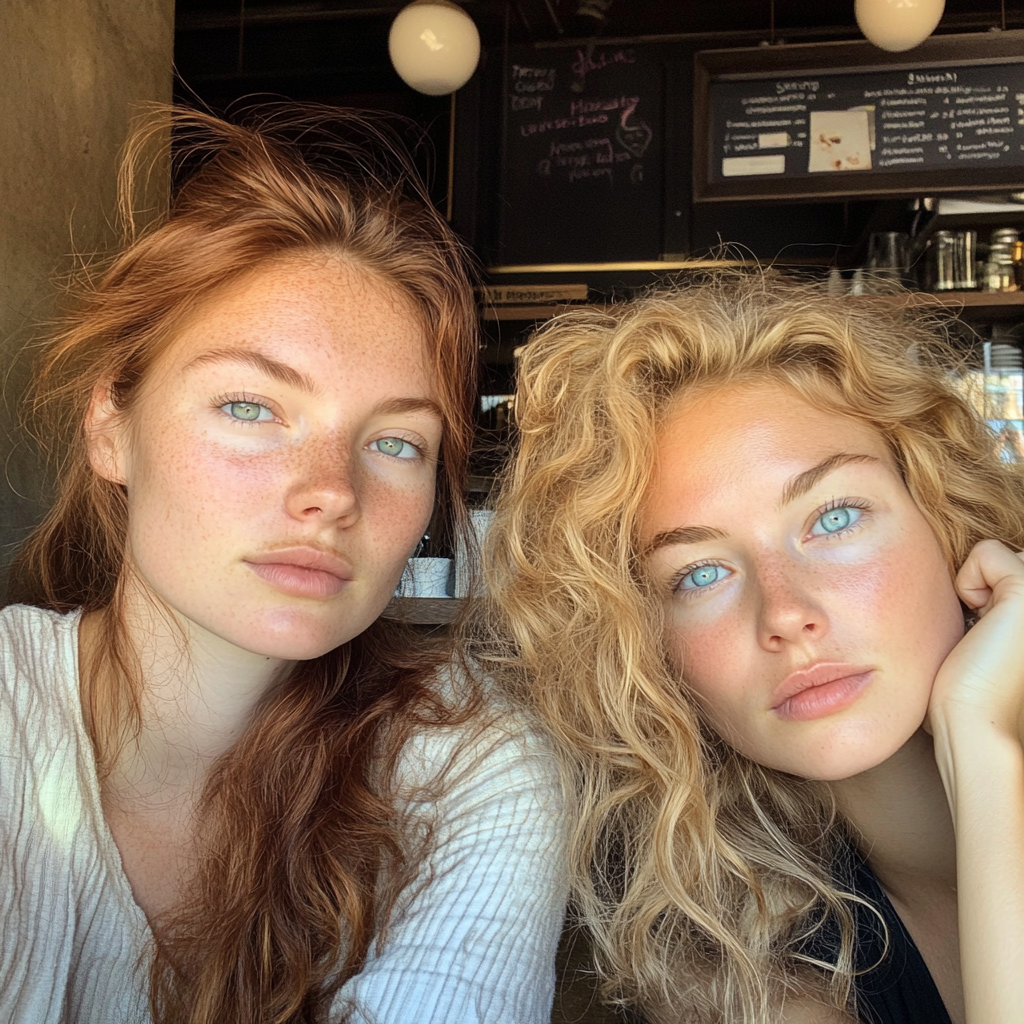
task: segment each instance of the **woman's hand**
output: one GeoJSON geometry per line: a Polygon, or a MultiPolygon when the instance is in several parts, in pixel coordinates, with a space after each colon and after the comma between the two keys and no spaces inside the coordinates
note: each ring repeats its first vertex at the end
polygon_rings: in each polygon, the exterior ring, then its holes
{"type": "Polygon", "coordinates": [[[989,540],[976,544],[955,580],[962,601],[977,612],[980,620],[953,649],[937,673],[926,723],[933,735],[935,757],[948,798],[956,835],[959,938],[967,1024],[1000,1024],[1020,1018],[1024,994],[1024,866],[1024,753],[1021,728],[1024,717],[1024,558],[999,542],[989,540]]]}
{"type": "Polygon", "coordinates": [[[945,736],[949,731],[985,733],[993,729],[1020,742],[1024,723],[1024,554],[1016,553],[998,541],[986,540],[975,545],[956,577],[955,584],[961,600],[978,614],[978,622],[952,650],[937,674],[931,697],[927,725],[934,736],[945,736]]]}

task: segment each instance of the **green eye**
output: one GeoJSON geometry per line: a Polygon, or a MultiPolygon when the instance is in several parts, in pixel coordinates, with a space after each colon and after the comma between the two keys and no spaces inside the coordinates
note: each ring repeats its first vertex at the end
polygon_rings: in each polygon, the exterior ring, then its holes
{"type": "Polygon", "coordinates": [[[252,422],[259,422],[273,420],[273,415],[270,409],[258,403],[250,402],[231,402],[221,406],[221,410],[233,418],[241,421],[252,422]]]}
{"type": "Polygon", "coordinates": [[[393,437],[386,437],[374,441],[371,446],[380,453],[401,459],[414,459],[419,454],[414,445],[402,439],[393,437]]]}

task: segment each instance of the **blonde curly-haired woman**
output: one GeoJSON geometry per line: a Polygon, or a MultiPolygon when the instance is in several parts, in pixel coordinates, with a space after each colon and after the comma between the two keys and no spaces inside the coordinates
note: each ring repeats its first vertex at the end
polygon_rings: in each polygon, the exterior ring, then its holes
{"type": "Polygon", "coordinates": [[[572,871],[610,998],[639,1007],[651,1022],[834,1022],[1001,1024],[1019,1018],[1024,999],[1024,785],[1024,561],[1024,484],[1020,467],[999,462],[990,431],[960,397],[946,368],[953,354],[934,323],[898,302],[829,298],[819,288],[767,274],[724,273],[623,306],[569,313],[544,326],[524,350],[516,404],[521,450],[502,492],[489,542],[493,610],[507,638],[508,677],[539,709],[561,749],[574,817],[572,871]]]}

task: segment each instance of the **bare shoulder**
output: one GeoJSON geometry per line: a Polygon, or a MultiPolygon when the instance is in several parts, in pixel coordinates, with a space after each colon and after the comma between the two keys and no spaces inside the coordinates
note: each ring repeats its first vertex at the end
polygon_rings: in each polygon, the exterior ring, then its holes
{"type": "Polygon", "coordinates": [[[856,1024],[856,1019],[845,1012],[809,997],[801,997],[787,1001],[782,1008],[780,1019],[780,1024],[856,1024]]]}
{"type": "MultiPolygon", "coordinates": [[[[782,1008],[777,1019],[779,1024],[858,1024],[857,1019],[838,1009],[810,996],[800,996],[789,999],[782,1008]]],[[[663,1003],[645,1004],[643,1008],[645,1017],[651,1024],[689,1024],[693,1018],[685,1014],[681,1016],[677,1008],[663,1003]]]]}

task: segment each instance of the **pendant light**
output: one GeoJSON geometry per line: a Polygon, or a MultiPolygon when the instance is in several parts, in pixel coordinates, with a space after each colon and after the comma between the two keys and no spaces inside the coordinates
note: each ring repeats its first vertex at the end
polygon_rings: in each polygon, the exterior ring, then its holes
{"type": "Polygon", "coordinates": [[[452,93],[466,83],[476,69],[480,52],[479,34],[473,21],[460,6],[449,0],[415,0],[397,15],[391,27],[389,37],[389,53],[396,72],[410,87],[424,94],[437,96],[452,93]]]}
{"type": "Polygon", "coordinates": [[[867,39],[883,50],[898,52],[908,50],[922,43],[936,28],[943,13],[945,0],[855,0],[855,14],[858,25],[867,39]]]}

